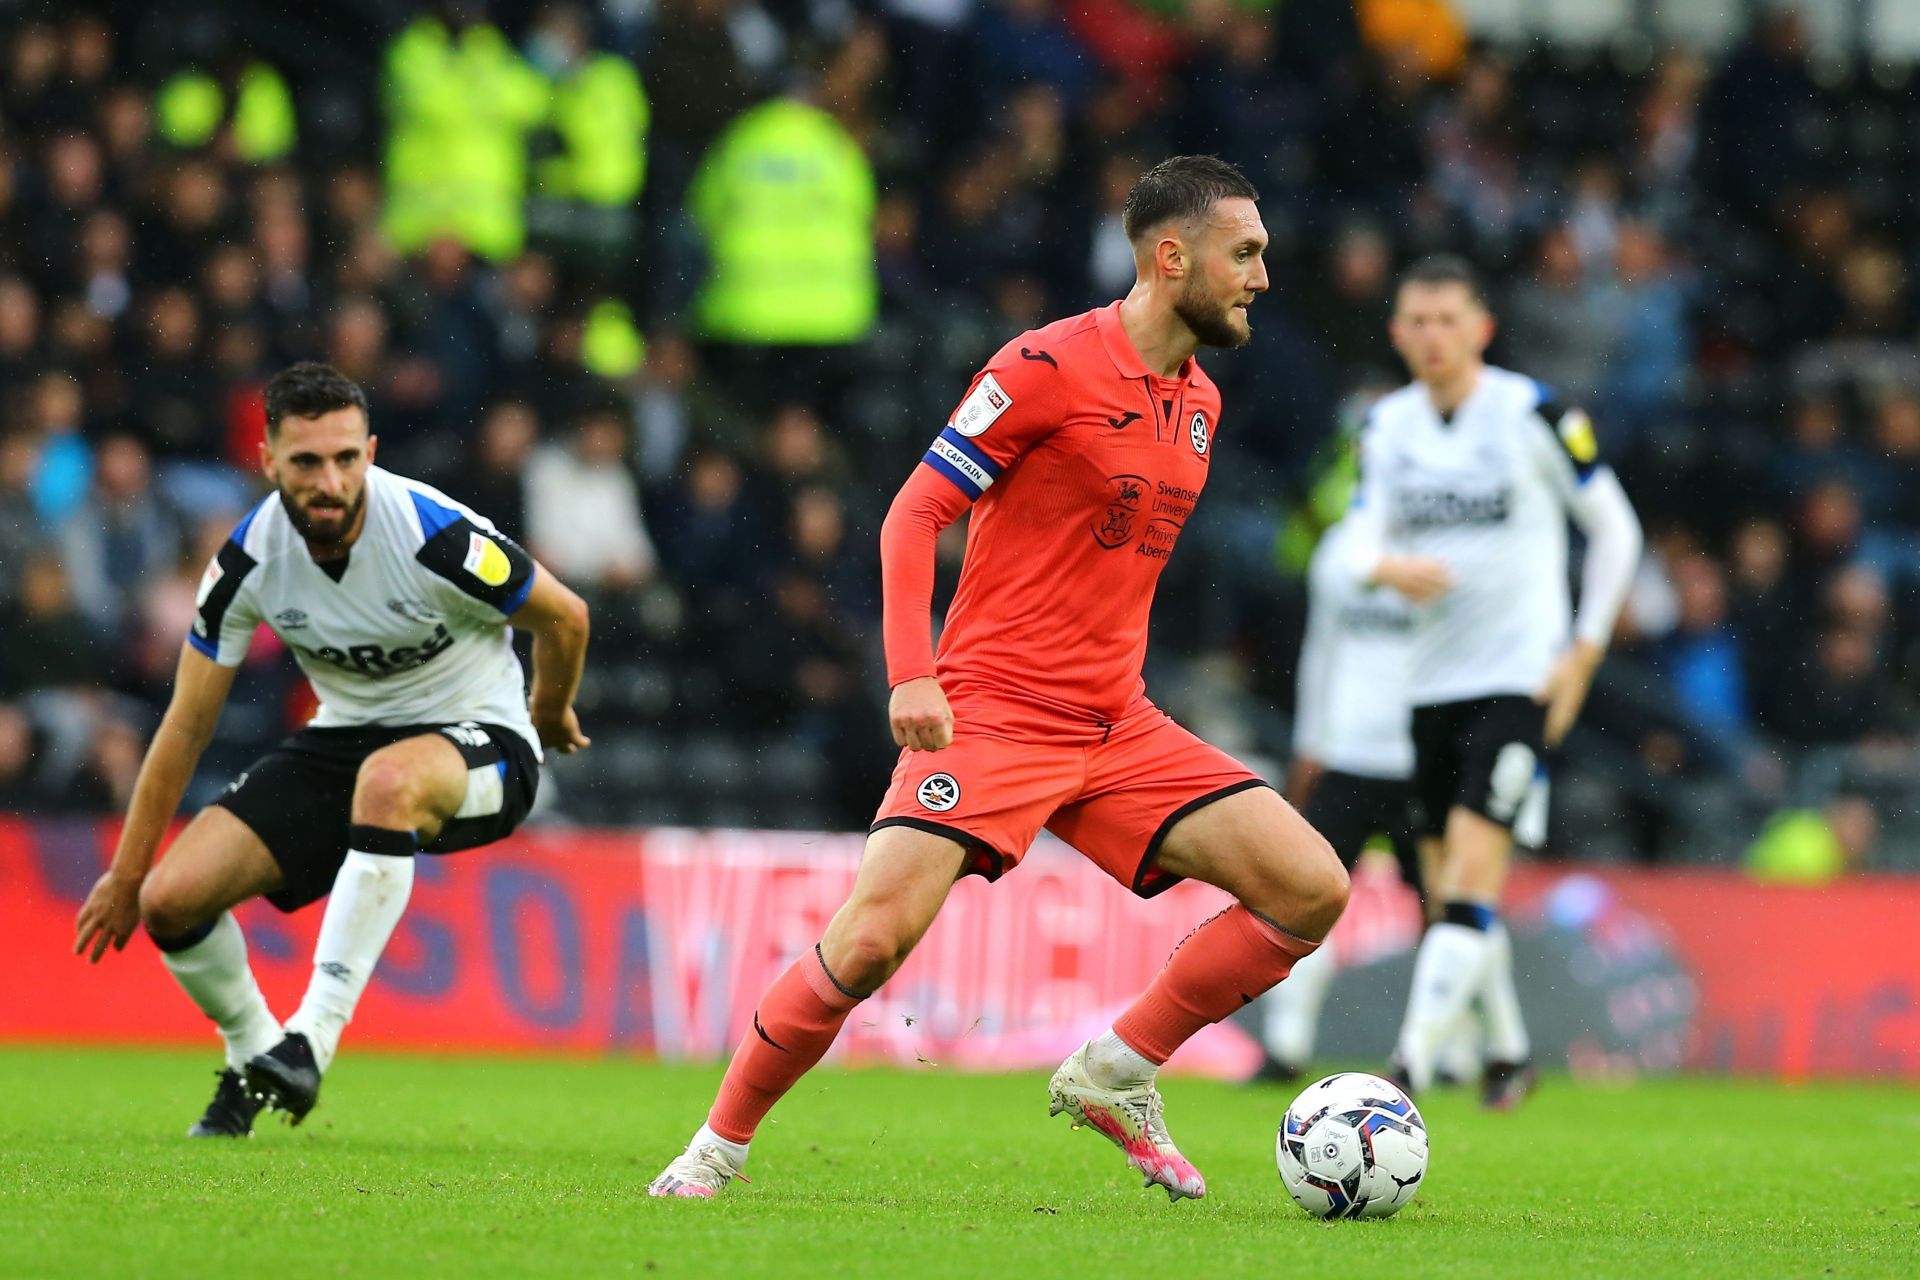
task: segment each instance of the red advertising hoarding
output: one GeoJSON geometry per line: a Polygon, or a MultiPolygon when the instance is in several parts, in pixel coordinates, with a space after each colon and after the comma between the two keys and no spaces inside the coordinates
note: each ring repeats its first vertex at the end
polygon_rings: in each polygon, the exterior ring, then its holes
{"type": "MultiPolygon", "coordinates": [[[[711,1060],[730,1051],[762,990],[820,932],[851,884],[860,838],[799,833],[530,831],[486,850],[422,862],[414,897],[348,1038],[354,1044],[426,1050],[614,1051],[711,1060]]],[[[1525,868],[1510,899],[1525,1001],[1544,1012],[1536,1037],[1542,1058],[1596,1071],[1691,1066],[1789,1077],[1856,1074],[1920,1080],[1920,880],[1871,877],[1817,889],[1759,886],[1730,873],[1545,866],[1525,868]]],[[[1224,901],[1214,889],[1190,884],[1142,903],[1061,846],[1048,843],[997,885],[963,881],[925,942],[887,989],[858,1010],[835,1052],[845,1057],[970,1068],[1048,1067],[1107,1021],[1150,980],[1176,941],[1224,901]]],[[[0,820],[0,930],[29,964],[30,979],[0,988],[0,1040],[208,1043],[211,1033],[142,936],[95,967],[71,955],[74,914],[112,845],[108,823],[0,820]]],[[[1369,1017],[1397,1020],[1399,994],[1364,982],[1401,964],[1419,934],[1418,907],[1392,877],[1363,870],[1334,944],[1369,1017]]],[[[290,917],[253,903],[239,913],[262,986],[276,1011],[291,1012],[305,983],[320,907],[290,917]]],[[[1196,1039],[1174,1065],[1224,1076],[1250,1072],[1259,1052],[1247,1031],[1229,1023],[1196,1039]]],[[[1343,1018],[1338,985],[1329,1028],[1343,1018]]]]}

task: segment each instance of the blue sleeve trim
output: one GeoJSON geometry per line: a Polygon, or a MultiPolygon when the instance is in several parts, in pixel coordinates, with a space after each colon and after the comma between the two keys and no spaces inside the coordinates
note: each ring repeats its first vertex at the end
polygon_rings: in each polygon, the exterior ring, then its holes
{"type": "Polygon", "coordinates": [[[992,477],[997,478],[1001,475],[1003,468],[969,439],[950,426],[942,430],[940,437],[963,453],[983,469],[992,477]]]}
{"type": "Polygon", "coordinates": [[[244,549],[246,539],[252,524],[268,503],[276,499],[278,494],[271,494],[246,513],[230,534],[230,540],[244,549]]]}
{"type": "Polygon", "coordinates": [[[430,540],[441,531],[464,518],[461,513],[436,502],[416,490],[408,489],[421,524],[424,539],[430,540]]]}
{"type": "Polygon", "coordinates": [[[1535,379],[1529,379],[1536,393],[1537,398],[1536,405],[1545,405],[1555,400],[1556,394],[1553,388],[1535,379]]]}
{"type": "Polygon", "coordinates": [[[205,656],[218,662],[218,653],[217,646],[200,637],[197,633],[189,631],[187,638],[189,644],[205,656]]]}
{"type": "Polygon", "coordinates": [[[502,614],[510,616],[524,606],[533,586],[535,574],[530,573],[519,587],[498,606],[502,614]]]}
{"type": "Polygon", "coordinates": [[[973,481],[949,463],[936,455],[929,453],[923,458],[923,462],[944,477],[963,493],[971,503],[983,495],[984,490],[976,486],[973,481]]]}

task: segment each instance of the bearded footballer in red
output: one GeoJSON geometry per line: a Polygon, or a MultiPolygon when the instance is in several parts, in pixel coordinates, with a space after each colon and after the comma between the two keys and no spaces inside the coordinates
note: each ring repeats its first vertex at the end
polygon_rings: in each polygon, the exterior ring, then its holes
{"type": "Polygon", "coordinates": [[[1156,1070],[1189,1037],[1270,989],[1325,937],[1347,901],[1347,876],[1328,845],[1257,775],[1173,722],[1146,697],[1141,674],[1154,587],[1205,484],[1219,436],[1220,396],[1193,356],[1198,346],[1237,347],[1250,333],[1246,307],[1268,287],[1255,191],[1235,168],[1211,157],[1174,157],[1142,176],[1127,200],[1125,226],[1135,252],[1138,281],[1123,301],[1018,336],[989,361],[894,502],[881,533],[890,718],[902,755],[873,827],[852,894],[819,941],[764,996],[704,1126],[649,1188],[654,1196],[712,1196],[742,1171],[753,1134],[768,1111],[826,1051],[851,1010],[892,976],[928,928],[959,876],[1008,874],[1044,826],[1142,897],[1190,877],[1221,887],[1238,901],[1190,933],[1149,989],[1106,1032],[1071,1055],[1050,1081],[1051,1109],[1108,1137],[1143,1178],[1175,1199],[1205,1195],[1205,1181],[1167,1134],[1156,1070]],[[935,542],[942,529],[972,510],[964,570],[937,651],[930,640],[935,542]]]}

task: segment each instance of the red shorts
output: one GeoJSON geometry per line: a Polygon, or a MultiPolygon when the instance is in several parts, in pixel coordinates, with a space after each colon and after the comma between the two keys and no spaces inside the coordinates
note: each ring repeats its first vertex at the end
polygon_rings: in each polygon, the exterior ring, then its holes
{"type": "Polygon", "coordinates": [[[1142,898],[1162,892],[1181,879],[1157,870],[1153,862],[1168,832],[1185,815],[1235,792],[1268,784],[1229,755],[1202,741],[1142,698],[1138,708],[1115,723],[1105,739],[1085,746],[1040,744],[996,735],[975,715],[956,727],[953,744],[938,752],[903,750],[872,829],[906,825],[952,838],[972,851],[965,872],[993,880],[1018,863],[1044,827],[1142,898]]]}

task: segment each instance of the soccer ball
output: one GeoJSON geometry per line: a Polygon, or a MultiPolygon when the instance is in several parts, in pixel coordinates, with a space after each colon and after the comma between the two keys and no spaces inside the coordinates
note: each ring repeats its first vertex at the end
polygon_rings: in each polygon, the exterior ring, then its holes
{"type": "Polygon", "coordinates": [[[1291,1104],[1277,1133],[1276,1156],[1280,1177],[1295,1201],[1308,1213],[1324,1219],[1391,1216],[1413,1199],[1429,1165],[1426,1125],[1412,1102],[1400,1088],[1383,1078],[1363,1073],[1337,1073],[1306,1087],[1291,1104]]]}

